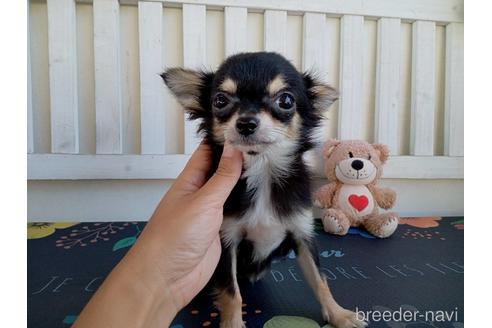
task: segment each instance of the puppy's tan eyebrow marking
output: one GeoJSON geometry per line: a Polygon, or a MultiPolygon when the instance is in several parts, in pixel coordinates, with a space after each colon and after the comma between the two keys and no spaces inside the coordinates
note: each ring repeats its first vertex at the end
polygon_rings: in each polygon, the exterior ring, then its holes
{"type": "Polygon", "coordinates": [[[237,89],[237,84],[231,78],[227,78],[219,85],[219,89],[221,90],[229,93],[232,94],[236,93],[237,89]]]}
{"type": "Polygon", "coordinates": [[[287,87],[287,85],[284,80],[282,75],[278,75],[268,84],[267,89],[268,91],[270,96],[273,96],[278,92],[283,89],[287,87]]]}

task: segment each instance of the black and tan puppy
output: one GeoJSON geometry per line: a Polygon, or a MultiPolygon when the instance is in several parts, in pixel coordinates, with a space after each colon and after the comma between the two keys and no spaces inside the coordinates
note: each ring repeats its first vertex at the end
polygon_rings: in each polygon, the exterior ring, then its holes
{"type": "Polygon", "coordinates": [[[221,327],[239,328],[244,326],[242,319],[242,301],[237,281],[241,277],[257,280],[275,257],[286,255],[292,248],[295,252],[306,279],[315,292],[320,303],[324,317],[337,327],[364,327],[365,323],[357,319],[355,314],[338,305],[331,294],[326,281],[319,269],[318,255],[313,237],[313,220],[310,192],[310,176],[302,155],[313,147],[315,131],[321,121],[322,114],[337,98],[337,91],[307,74],[301,74],[280,54],[260,52],[239,54],[229,58],[213,73],[173,68],[162,74],[164,81],[188,113],[191,119],[202,119],[199,129],[204,135],[205,141],[212,146],[214,170],[218,164],[224,142],[228,141],[243,152],[244,162],[242,176],[224,205],[224,220],[221,228],[222,256],[213,278],[217,292],[215,300],[221,314],[221,327]]]}

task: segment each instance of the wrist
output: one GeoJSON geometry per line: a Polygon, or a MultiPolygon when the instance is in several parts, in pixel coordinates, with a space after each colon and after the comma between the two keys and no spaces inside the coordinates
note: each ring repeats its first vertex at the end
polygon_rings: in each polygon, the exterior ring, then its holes
{"type": "Polygon", "coordinates": [[[142,316],[145,318],[143,327],[168,327],[180,309],[177,305],[173,295],[170,289],[166,284],[166,278],[163,273],[156,269],[155,265],[149,266],[152,262],[146,261],[143,257],[133,256],[136,254],[128,254],[121,262],[118,266],[122,266],[115,273],[120,276],[115,280],[118,285],[127,287],[128,292],[142,309],[142,316]]]}
{"type": "Polygon", "coordinates": [[[91,299],[81,313],[73,326],[74,328],[87,327],[95,328],[111,326],[118,327],[152,327],[168,327],[177,313],[177,309],[172,298],[161,289],[151,287],[147,278],[138,274],[138,264],[125,257],[112,271],[91,299]]]}

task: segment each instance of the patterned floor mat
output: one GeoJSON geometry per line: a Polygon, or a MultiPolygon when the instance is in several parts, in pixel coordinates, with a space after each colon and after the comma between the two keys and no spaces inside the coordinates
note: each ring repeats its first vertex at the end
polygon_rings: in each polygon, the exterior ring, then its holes
{"type": "MultiPolygon", "coordinates": [[[[463,239],[464,223],[463,218],[424,217],[420,218],[403,218],[398,229],[391,238],[383,240],[376,239],[359,229],[351,229],[349,235],[342,237],[329,235],[321,231],[318,220],[317,239],[322,269],[338,302],[346,308],[359,310],[366,315],[371,315],[370,327],[463,327],[464,272],[463,239]],[[377,320],[378,312],[382,318],[377,320]]],[[[28,327],[69,327],[105,277],[137,239],[144,226],[144,222],[97,222],[93,223],[28,223],[28,327]]],[[[274,262],[271,269],[261,281],[253,285],[248,284],[241,287],[243,298],[243,315],[248,327],[273,328],[308,328],[325,327],[318,304],[303,278],[292,251],[286,258],[274,262]]],[[[196,327],[218,327],[219,317],[206,289],[178,314],[171,327],[175,328],[196,327]]]]}

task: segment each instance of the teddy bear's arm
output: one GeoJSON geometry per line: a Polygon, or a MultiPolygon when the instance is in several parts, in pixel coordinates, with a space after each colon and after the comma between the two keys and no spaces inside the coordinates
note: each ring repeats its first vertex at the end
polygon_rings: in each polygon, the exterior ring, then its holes
{"type": "Polygon", "coordinates": [[[332,206],[332,199],[334,194],[336,190],[337,185],[334,181],[330,183],[325,185],[316,191],[313,195],[314,204],[319,207],[323,208],[327,208],[331,206],[332,206]]]}
{"type": "Polygon", "coordinates": [[[396,199],[396,192],[391,189],[382,187],[372,186],[370,188],[375,200],[380,207],[384,209],[388,209],[393,207],[396,199]]]}

